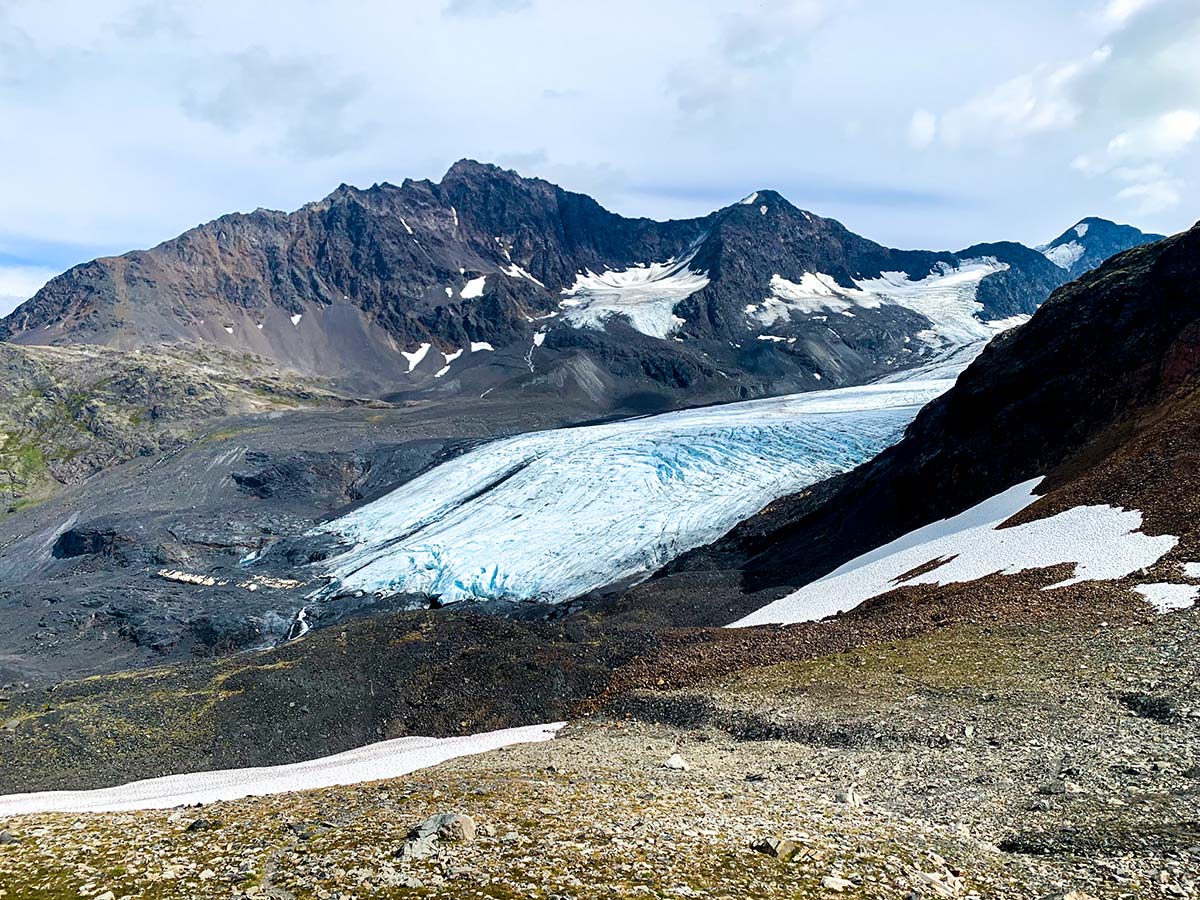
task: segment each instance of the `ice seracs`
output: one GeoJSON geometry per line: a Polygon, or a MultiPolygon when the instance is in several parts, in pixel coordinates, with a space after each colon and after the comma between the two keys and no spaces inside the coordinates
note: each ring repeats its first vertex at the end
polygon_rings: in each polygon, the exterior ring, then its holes
{"type": "Polygon", "coordinates": [[[320,528],[347,541],[347,549],[323,564],[330,583],[325,596],[351,591],[422,595],[450,602],[476,599],[558,602],[619,581],[643,577],[682,552],[711,541],[771,501],[861,463],[895,441],[921,406],[950,386],[949,379],[840,389],[684,411],[607,424],[541,432],[495,441],[437,467],[383,497],[320,528]]]}
{"type": "Polygon", "coordinates": [[[708,274],[689,268],[695,253],[681,259],[640,265],[620,271],[607,271],[599,274],[589,271],[577,275],[575,283],[564,291],[560,305],[564,311],[564,321],[578,327],[604,328],[613,317],[623,317],[636,330],[649,336],[665,339],[686,322],[674,313],[676,305],[709,284],[708,274]]]}
{"type": "Polygon", "coordinates": [[[1074,575],[1046,589],[1050,590],[1086,580],[1115,580],[1152,565],[1175,547],[1178,539],[1170,535],[1152,536],[1141,533],[1142,513],[1103,505],[1079,506],[1042,519],[1007,527],[999,527],[1007,520],[1039,499],[1034,493],[1040,478],[1015,486],[951,518],[927,525],[849,562],[829,574],[733,623],[735,627],[809,621],[850,610],[867,600],[902,586],[921,584],[941,585],[1074,562],[1074,575]]]}

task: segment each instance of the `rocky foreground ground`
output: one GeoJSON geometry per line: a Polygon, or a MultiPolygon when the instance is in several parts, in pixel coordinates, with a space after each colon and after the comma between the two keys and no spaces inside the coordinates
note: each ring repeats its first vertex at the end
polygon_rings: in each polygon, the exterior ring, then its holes
{"type": "Polygon", "coordinates": [[[1142,622],[1111,623],[1087,618],[1000,628],[958,625],[905,641],[745,671],[681,690],[635,691],[595,717],[573,723],[554,741],[456,761],[394,781],[164,811],[94,815],[39,815],[0,821],[0,896],[8,900],[244,897],[340,899],[386,897],[525,898],[654,897],[877,897],[1146,898],[1195,896],[1200,882],[1200,647],[1200,613],[1185,610],[1142,622]]]}

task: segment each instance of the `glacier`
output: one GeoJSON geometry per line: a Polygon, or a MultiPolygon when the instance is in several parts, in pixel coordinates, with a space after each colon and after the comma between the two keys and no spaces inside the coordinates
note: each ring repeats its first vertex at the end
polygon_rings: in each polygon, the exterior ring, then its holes
{"type": "Polygon", "coordinates": [[[324,563],[328,583],[320,592],[324,598],[361,591],[383,595],[414,594],[449,602],[484,600],[560,602],[618,582],[645,577],[681,553],[710,542],[775,499],[863,463],[894,442],[923,405],[950,387],[954,378],[918,378],[693,409],[604,424],[537,432],[494,441],[438,466],[388,494],[316,529],[345,541],[345,549],[324,563]]]}

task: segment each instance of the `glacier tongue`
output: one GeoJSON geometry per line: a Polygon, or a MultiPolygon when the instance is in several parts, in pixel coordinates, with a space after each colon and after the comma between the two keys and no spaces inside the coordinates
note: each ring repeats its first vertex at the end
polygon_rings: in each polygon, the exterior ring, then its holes
{"type": "Polygon", "coordinates": [[[536,600],[553,604],[624,579],[647,575],[682,552],[712,541],[771,501],[861,463],[895,441],[921,406],[951,386],[952,378],[861,386],[682,411],[614,423],[533,433],[496,441],[433,469],[383,497],[321,527],[354,545],[327,562],[328,593],[355,591],[422,594],[445,602],[479,599],[536,600]]]}

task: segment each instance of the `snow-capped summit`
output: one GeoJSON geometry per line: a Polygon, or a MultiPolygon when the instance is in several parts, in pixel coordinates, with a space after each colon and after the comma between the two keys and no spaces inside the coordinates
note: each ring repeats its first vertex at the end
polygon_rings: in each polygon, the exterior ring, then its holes
{"type": "Polygon", "coordinates": [[[1119,224],[1098,217],[1089,217],[1081,220],[1053,241],[1038,248],[1050,260],[1068,273],[1071,280],[1098,266],[1111,256],[1134,247],[1162,239],[1163,235],[1145,233],[1132,226],[1119,224]]]}

